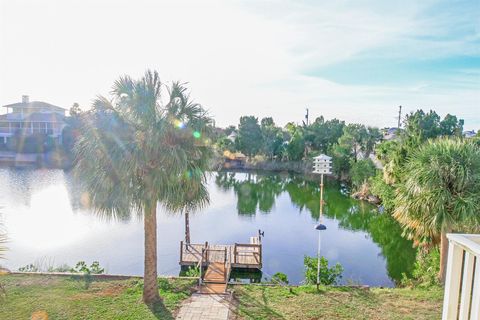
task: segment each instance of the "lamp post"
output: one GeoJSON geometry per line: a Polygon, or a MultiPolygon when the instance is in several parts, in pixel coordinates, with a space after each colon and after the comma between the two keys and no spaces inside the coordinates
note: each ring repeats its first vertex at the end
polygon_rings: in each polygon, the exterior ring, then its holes
{"type": "Polygon", "coordinates": [[[319,289],[320,279],[320,263],[321,255],[320,257],[321,239],[321,231],[327,229],[325,225],[322,224],[323,212],[323,205],[324,203],[323,198],[324,176],[325,175],[331,174],[331,166],[332,158],[326,155],[322,154],[314,158],[313,165],[313,174],[321,174],[320,189],[320,198],[319,219],[319,223],[314,227],[318,232],[318,240],[317,263],[317,280],[316,282],[317,290],[319,289]]]}

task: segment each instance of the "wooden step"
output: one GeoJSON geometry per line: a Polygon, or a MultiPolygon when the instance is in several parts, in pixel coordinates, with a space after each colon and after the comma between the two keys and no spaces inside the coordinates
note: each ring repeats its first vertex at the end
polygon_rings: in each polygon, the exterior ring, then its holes
{"type": "Polygon", "coordinates": [[[201,287],[200,288],[200,293],[207,294],[222,294],[226,293],[227,284],[225,283],[203,283],[201,287]]]}
{"type": "Polygon", "coordinates": [[[214,263],[209,264],[203,279],[204,282],[225,283],[226,283],[226,272],[225,265],[222,263],[218,263],[214,262],[214,263]]]}

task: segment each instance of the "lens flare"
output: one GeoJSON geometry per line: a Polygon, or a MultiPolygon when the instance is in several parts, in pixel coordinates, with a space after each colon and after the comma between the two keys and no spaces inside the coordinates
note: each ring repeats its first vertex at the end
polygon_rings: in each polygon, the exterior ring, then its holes
{"type": "Polygon", "coordinates": [[[201,133],[197,131],[194,131],[193,134],[194,138],[199,139],[201,137],[201,133]]]}

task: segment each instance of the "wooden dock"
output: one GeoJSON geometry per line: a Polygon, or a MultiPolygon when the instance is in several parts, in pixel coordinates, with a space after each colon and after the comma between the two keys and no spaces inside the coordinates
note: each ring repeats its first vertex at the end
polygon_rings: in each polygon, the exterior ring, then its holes
{"type": "Polygon", "coordinates": [[[200,278],[200,293],[225,293],[225,292],[232,268],[251,269],[261,269],[262,265],[262,251],[261,236],[260,235],[250,238],[249,244],[236,243],[232,245],[212,245],[207,242],[203,244],[187,244],[181,241],[180,246],[180,266],[195,266],[199,267],[201,273],[200,278]],[[202,273],[204,268],[206,268],[206,272],[202,273]]]}

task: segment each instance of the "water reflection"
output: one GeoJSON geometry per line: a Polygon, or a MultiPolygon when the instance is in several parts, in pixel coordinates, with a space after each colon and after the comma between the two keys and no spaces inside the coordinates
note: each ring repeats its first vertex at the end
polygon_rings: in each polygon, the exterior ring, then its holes
{"type": "MultiPolygon", "coordinates": [[[[325,199],[324,213],[326,217],[336,220],[342,229],[366,232],[373,242],[381,248],[381,253],[386,259],[388,274],[394,280],[402,279],[402,273],[411,274],[415,257],[415,251],[412,247],[412,242],[402,237],[400,226],[389,216],[377,212],[376,208],[365,202],[357,201],[346,196],[339,192],[340,186],[337,181],[327,181],[324,195],[325,199]]],[[[318,220],[319,216],[319,181],[309,180],[303,176],[271,174],[246,174],[246,178],[237,178],[238,173],[230,172],[219,172],[215,181],[217,185],[224,190],[231,188],[236,192],[238,215],[254,215],[257,210],[263,213],[270,213],[275,204],[275,199],[284,192],[289,195],[291,203],[301,211],[306,210],[312,218],[318,220]]]]}
{"type": "MultiPolygon", "coordinates": [[[[70,174],[59,170],[22,170],[0,169],[0,217],[4,222],[9,238],[6,266],[13,269],[44,258],[59,264],[73,265],[80,260],[91,262],[97,259],[109,273],[143,274],[143,223],[135,217],[122,221],[105,219],[89,209],[83,196],[83,192],[70,174]]],[[[286,272],[291,283],[299,283],[303,278],[303,255],[315,255],[317,234],[313,227],[318,219],[319,203],[319,187],[317,182],[293,175],[221,172],[212,174],[208,187],[211,199],[210,206],[199,212],[192,214],[190,222],[192,242],[226,244],[245,242],[260,229],[265,230],[264,245],[263,277],[279,272],[286,272]]],[[[392,280],[401,279],[401,273],[411,271],[415,253],[410,242],[402,238],[400,228],[389,216],[380,214],[370,205],[349,198],[339,193],[339,186],[334,182],[328,180],[325,192],[325,223],[328,227],[322,240],[322,253],[333,263],[340,262],[345,268],[344,278],[371,285],[392,286],[392,280]]],[[[179,243],[183,238],[184,221],[182,217],[160,210],[158,221],[158,264],[159,274],[178,275],[179,243]]],[[[258,281],[261,274],[256,273],[253,281],[258,281]]]]}

